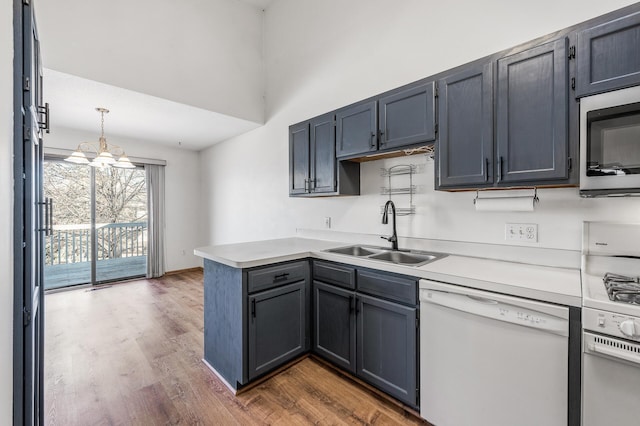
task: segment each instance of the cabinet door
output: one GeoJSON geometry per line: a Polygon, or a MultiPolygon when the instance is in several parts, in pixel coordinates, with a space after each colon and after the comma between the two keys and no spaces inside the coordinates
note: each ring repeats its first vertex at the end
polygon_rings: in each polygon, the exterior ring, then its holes
{"type": "Polygon", "coordinates": [[[249,369],[248,374],[250,380],[279,366],[303,353],[306,349],[305,280],[300,282],[255,294],[248,297],[248,340],[248,355],[249,369]]]}
{"type": "Polygon", "coordinates": [[[445,78],[439,81],[439,132],[437,144],[438,187],[450,187],[471,185],[480,186],[493,184],[493,82],[492,63],[481,65],[476,65],[462,72],[445,78]]]}
{"type": "Polygon", "coordinates": [[[314,352],[348,371],[355,373],[356,358],[355,321],[355,293],[337,287],[314,281],[314,304],[315,326],[314,352]]]}
{"type": "Polygon", "coordinates": [[[336,185],[336,163],[334,114],[330,113],[311,120],[310,127],[311,134],[310,141],[311,153],[310,192],[334,192],[337,190],[336,185]]]}
{"type": "Polygon", "coordinates": [[[368,296],[357,294],[357,375],[387,393],[412,406],[417,406],[417,360],[416,353],[417,335],[416,308],[412,308],[368,296]]]}
{"type": "Polygon", "coordinates": [[[577,37],[576,66],[576,97],[592,94],[640,84],[640,12],[626,16],[579,32],[577,37]]]}
{"type": "Polygon", "coordinates": [[[302,194],[308,192],[308,181],[310,174],[310,156],[309,125],[308,121],[295,125],[289,127],[289,178],[290,182],[289,187],[289,195],[302,194]]]}
{"type": "Polygon", "coordinates": [[[418,143],[435,141],[435,82],[429,82],[382,97],[379,101],[379,122],[380,134],[379,149],[395,148],[418,143]]]}
{"type": "Polygon", "coordinates": [[[337,156],[342,157],[370,152],[378,150],[377,137],[377,101],[371,101],[364,103],[355,105],[341,110],[336,113],[337,130],[336,135],[337,156]]]}
{"type": "Polygon", "coordinates": [[[498,60],[497,129],[497,156],[496,160],[497,180],[499,184],[508,184],[519,182],[566,179],[568,175],[568,104],[567,41],[563,38],[498,60]]]}

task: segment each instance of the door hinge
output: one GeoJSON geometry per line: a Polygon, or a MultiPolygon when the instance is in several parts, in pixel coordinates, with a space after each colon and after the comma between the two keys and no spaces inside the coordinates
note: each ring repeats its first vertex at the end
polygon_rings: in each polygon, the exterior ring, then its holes
{"type": "Polygon", "coordinates": [[[32,317],[31,316],[31,311],[24,307],[23,310],[23,322],[25,327],[29,325],[31,322],[32,317]]]}
{"type": "Polygon", "coordinates": [[[571,46],[570,45],[569,50],[568,59],[575,59],[576,55],[576,49],[575,45],[571,46]]]}
{"type": "Polygon", "coordinates": [[[576,80],[575,82],[575,77],[572,77],[571,80],[571,89],[574,90],[575,90],[576,80]]]}
{"type": "Polygon", "coordinates": [[[30,128],[25,126],[26,127],[23,127],[24,130],[23,135],[24,141],[30,141],[31,139],[31,130],[30,128]]]}
{"type": "Polygon", "coordinates": [[[22,246],[24,250],[27,246],[27,243],[24,241],[23,240],[22,245],[22,246]]]}
{"type": "Polygon", "coordinates": [[[572,169],[572,158],[570,157],[568,157],[568,171],[571,171],[572,169]]]}
{"type": "Polygon", "coordinates": [[[30,77],[26,76],[23,76],[23,90],[25,91],[29,91],[30,89],[30,77]]]}
{"type": "Polygon", "coordinates": [[[30,5],[30,0],[23,0],[23,5],[30,5]]]}

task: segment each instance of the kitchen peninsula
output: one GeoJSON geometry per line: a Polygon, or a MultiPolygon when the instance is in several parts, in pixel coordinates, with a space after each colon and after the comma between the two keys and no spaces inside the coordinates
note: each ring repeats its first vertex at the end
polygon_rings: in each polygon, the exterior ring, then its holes
{"type": "MultiPolygon", "coordinates": [[[[385,303],[393,302],[404,309],[413,309],[417,317],[417,280],[424,278],[466,287],[577,307],[581,304],[579,269],[550,267],[451,254],[421,266],[410,266],[328,251],[350,245],[344,242],[299,238],[281,239],[197,248],[194,253],[204,259],[204,328],[204,361],[236,392],[263,375],[310,351],[314,352],[317,327],[314,320],[316,313],[316,288],[324,282],[342,282],[356,289],[356,279],[361,286],[357,291],[378,297],[385,303]],[[375,284],[368,284],[371,277],[375,277],[375,284]]],[[[392,392],[398,387],[387,389],[376,386],[416,409],[418,403],[392,392]]],[[[364,380],[376,385],[375,378],[364,380]]]]}

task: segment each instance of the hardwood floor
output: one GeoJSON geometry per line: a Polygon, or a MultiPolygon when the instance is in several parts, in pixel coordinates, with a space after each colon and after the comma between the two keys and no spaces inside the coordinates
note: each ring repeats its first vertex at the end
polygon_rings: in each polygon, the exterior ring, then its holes
{"type": "Polygon", "coordinates": [[[91,290],[80,289],[46,295],[45,300],[45,416],[47,425],[153,425],[176,424],[210,425],[299,424],[425,424],[403,410],[311,358],[307,358],[244,393],[235,397],[203,363],[203,295],[202,272],[191,271],[152,280],[139,280],[91,290]]]}

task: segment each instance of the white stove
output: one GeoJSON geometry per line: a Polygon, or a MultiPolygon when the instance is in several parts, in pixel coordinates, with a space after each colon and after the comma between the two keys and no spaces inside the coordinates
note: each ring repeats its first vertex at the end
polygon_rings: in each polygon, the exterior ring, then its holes
{"type": "Polygon", "coordinates": [[[640,224],[631,224],[596,222],[585,222],[583,232],[582,266],[581,272],[583,295],[582,325],[583,331],[582,400],[582,426],[607,424],[624,425],[638,425],[637,398],[640,392],[640,224]]]}

